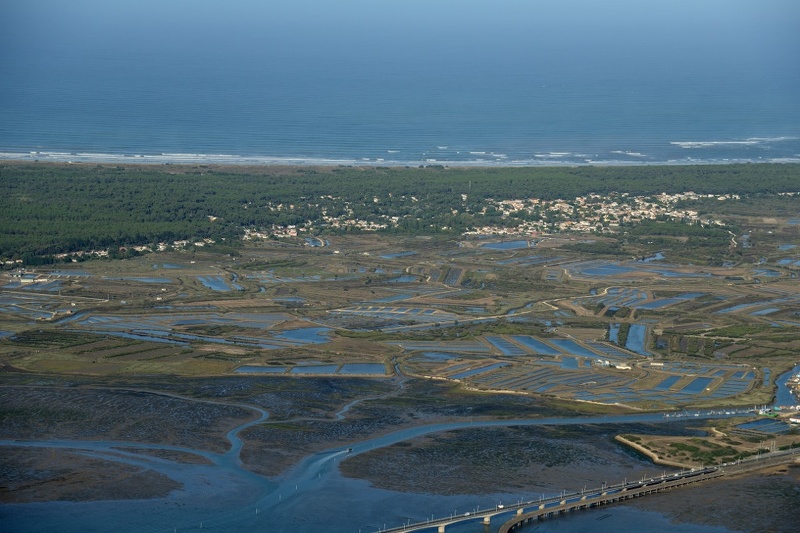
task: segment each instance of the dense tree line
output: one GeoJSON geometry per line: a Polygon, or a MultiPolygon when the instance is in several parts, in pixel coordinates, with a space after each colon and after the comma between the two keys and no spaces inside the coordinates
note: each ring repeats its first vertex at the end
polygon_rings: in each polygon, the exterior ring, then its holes
{"type": "Polygon", "coordinates": [[[495,168],[462,168],[268,167],[142,166],[29,163],[7,163],[0,166],[0,258],[43,256],[64,252],[203,238],[239,238],[243,228],[321,222],[324,214],[336,217],[350,212],[354,218],[378,220],[381,215],[402,217],[403,223],[389,231],[408,233],[443,231],[459,232],[478,223],[504,223],[496,212],[479,215],[486,199],[532,198],[569,199],[588,193],[627,192],[636,196],[664,192],[732,193],[758,195],[800,191],[800,165],[789,164],[603,167],[495,168]]]}

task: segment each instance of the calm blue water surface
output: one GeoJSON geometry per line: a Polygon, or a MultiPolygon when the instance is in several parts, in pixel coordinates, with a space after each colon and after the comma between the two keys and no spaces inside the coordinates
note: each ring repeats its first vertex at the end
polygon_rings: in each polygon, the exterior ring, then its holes
{"type": "MultiPolygon", "coordinates": [[[[280,478],[267,479],[242,470],[238,462],[238,453],[242,445],[237,428],[228,433],[232,443],[230,451],[222,455],[201,451],[197,452],[212,461],[214,465],[186,465],[158,459],[124,456],[118,441],[25,441],[22,445],[62,448],[80,448],[89,452],[111,450],[120,461],[161,470],[184,483],[184,487],[166,497],[149,500],[70,502],[53,502],[0,506],[0,517],[6,527],[14,531],[134,531],[275,531],[327,531],[333,533],[376,530],[408,520],[424,520],[426,516],[447,514],[450,509],[486,508],[500,503],[539,497],[539,493],[442,496],[393,492],[373,488],[365,481],[341,477],[337,468],[339,462],[351,453],[357,454],[434,432],[475,427],[493,427],[511,425],[559,425],[602,423],[670,422],[658,413],[594,418],[544,419],[453,422],[404,429],[368,440],[310,455],[280,478]]],[[[676,526],[659,513],[639,513],[638,523],[614,521],[614,529],[593,522],[603,516],[609,520],[625,507],[614,506],[599,514],[588,511],[552,524],[580,524],[576,530],[609,531],[647,530],[702,531],[725,531],[701,526],[676,526]]],[[[481,524],[471,523],[456,527],[453,531],[470,532],[488,531],[481,524]]],[[[181,451],[185,450],[175,446],[138,444],[134,446],[181,451]]],[[[643,468],[651,473],[655,468],[642,461],[633,469],[638,474],[643,468]]],[[[267,419],[267,412],[262,417],[239,427],[244,428],[267,419]]],[[[1,441],[0,446],[21,445],[19,441],[1,441]]],[[[497,519],[489,531],[500,525],[497,519]]]]}
{"type": "Polygon", "coordinates": [[[179,162],[183,161],[381,164],[435,163],[497,165],[678,162],[800,159],[800,64],[795,60],[800,54],[800,3],[780,0],[634,1],[591,2],[586,0],[427,2],[419,0],[257,2],[253,0],[211,1],[6,0],[0,6],[0,157],[47,160],[179,162]]]}
{"type": "Polygon", "coordinates": [[[339,370],[338,374],[349,375],[376,375],[383,376],[386,372],[385,365],[378,363],[345,363],[339,370]]]}
{"type": "Polygon", "coordinates": [[[647,329],[646,325],[640,324],[632,324],[629,329],[628,336],[626,340],[626,348],[641,355],[650,355],[645,348],[647,329]]]}
{"type": "Polygon", "coordinates": [[[322,327],[309,327],[283,331],[279,334],[275,335],[275,338],[286,341],[305,344],[305,343],[318,344],[326,342],[328,339],[328,334],[331,330],[330,328],[322,327]]]}
{"type": "Polygon", "coordinates": [[[222,276],[214,276],[210,275],[208,276],[197,276],[197,279],[205,286],[210,289],[214,291],[221,292],[226,292],[231,290],[231,287],[225,281],[222,276]]]}
{"type": "Polygon", "coordinates": [[[693,381],[686,385],[682,390],[683,392],[696,393],[701,393],[713,380],[713,378],[707,377],[696,377],[693,381]]]}
{"type": "Polygon", "coordinates": [[[497,250],[514,250],[519,249],[526,248],[530,247],[530,242],[526,240],[516,240],[512,241],[506,241],[487,243],[481,245],[482,248],[497,250]]]}
{"type": "Polygon", "coordinates": [[[797,365],[790,371],[783,374],[776,379],[777,391],[775,401],[775,405],[782,406],[796,405],[800,404],[800,397],[794,395],[787,385],[788,380],[794,375],[800,373],[800,365],[797,365]]]}
{"type": "Polygon", "coordinates": [[[530,336],[518,335],[514,335],[510,337],[515,341],[533,351],[533,352],[538,354],[555,356],[560,355],[560,352],[548,345],[530,336]]]}

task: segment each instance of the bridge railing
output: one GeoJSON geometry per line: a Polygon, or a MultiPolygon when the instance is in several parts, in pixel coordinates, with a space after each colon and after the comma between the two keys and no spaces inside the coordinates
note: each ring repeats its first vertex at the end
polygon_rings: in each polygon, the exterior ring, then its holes
{"type": "Polygon", "coordinates": [[[608,485],[604,484],[597,488],[569,492],[563,491],[560,495],[504,505],[500,504],[492,508],[482,509],[477,509],[461,515],[455,513],[448,516],[427,520],[423,522],[409,523],[399,526],[383,529],[378,529],[376,533],[393,533],[408,532],[466,521],[478,519],[518,510],[546,505],[589,495],[615,491],[625,491],[648,484],[679,479],[683,477],[694,476],[716,471],[718,467],[709,467],[700,469],[683,471],[676,474],[666,474],[652,478],[631,481],[625,480],[618,484],[608,485]]]}

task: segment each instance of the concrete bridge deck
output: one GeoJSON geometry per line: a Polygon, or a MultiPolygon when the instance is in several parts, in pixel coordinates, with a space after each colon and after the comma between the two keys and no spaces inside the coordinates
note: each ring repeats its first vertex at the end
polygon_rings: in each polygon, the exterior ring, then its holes
{"type": "Polygon", "coordinates": [[[460,522],[481,520],[487,526],[495,516],[515,511],[518,519],[539,513],[547,515],[556,514],[587,507],[592,503],[601,501],[611,503],[653,492],[664,489],[704,480],[724,474],[715,467],[655,477],[651,479],[632,482],[626,481],[620,484],[572,493],[563,493],[558,496],[532,501],[522,502],[506,505],[499,505],[489,509],[482,509],[472,512],[415,523],[409,523],[402,526],[381,530],[380,533],[394,533],[433,530],[444,533],[447,527],[460,522]]]}
{"type": "Polygon", "coordinates": [[[507,533],[519,528],[528,523],[558,516],[582,509],[595,508],[717,478],[729,474],[741,473],[795,460],[800,453],[800,449],[789,449],[765,454],[724,465],[683,471],[651,478],[617,484],[578,492],[566,493],[550,498],[497,506],[472,512],[419,522],[381,530],[380,533],[395,533],[421,531],[435,531],[445,533],[447,526],[468,521],[481,521],[488,526],[494,517],[516,511],[516,515],[501,526],[498,533],[507,533]]]}
{"type": "Polygon", "coordinates": [[[717,468],[709,468],[683,474],[677,474],[670,476],[664,476],[627,485],[621,489],[615,489],[582,497],[578,500],[563,500],[556,505],[550,506],[542,506],[532,511],[525,513],[520,509],[517,516],[506,522],[499,528],[498,533],[508,533],[517,529],[528,523],[569,513],[574,511],[602,506],[667,490],[711,479],[725,475],[717,468]]]}

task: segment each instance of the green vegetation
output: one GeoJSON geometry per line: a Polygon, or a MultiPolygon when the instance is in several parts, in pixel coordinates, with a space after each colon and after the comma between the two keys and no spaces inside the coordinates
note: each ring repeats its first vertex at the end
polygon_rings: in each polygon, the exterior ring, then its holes
{"type": "Polygon", "coordinates": [[[770,330],[771,329],[769,325],[743,325],[735,325],[722,328],[714,331],[714,336],[725,337],[750,337],[770,330]]]}
{"type": "Polygon", "coordinates": [[[610,242],[577,243],[569,246],[565,246],[565,248],[579,253],[590,254],[597,254],[611,256],[630,256],[630,253],[623,248],[619,242],[610,242]]]}
{"type": "Polygon", "coordinates": [[[711,441],[697,438],[690,439],[691,444],[683,442],[674,442],[669,445],[671,449],[680,454],[687,455],[691,461],[702,464],[717,464],[735,461],[753,455],[759,452],[742,452],[730,446],[723,446],[711,441]]]}
{"type": "Polygon", "coordinates": [[[627,340],[630,330],[630,323],[621,323],[618,334],[618,340],[617,344],[621,346],[626,346],[627,340]]]}
{"type": "Polygon", "coordinates": [[[73,348],[94,342],[103,337],[93,334],[60,331],[56,332],[49,330],[27,330],[16,334],[13,341],[17,344],[30,347],[51,348],[73,348]]]}
{"type": "MultiPolygon", "coordinates": [[[[606,194],[620,190],[630,195],[685,192],[765,195],[798,190],[800,165],[715,165],[648,167],[504,168],[408,168],[216,167],[67,165],[6,163],[0,166],[0,227],[0,259],[23,259],[28,265],[47,262],[60,253],[107,249],[112,257],[129,257],[137,253],[133,246],[154,246],[161,242],[213,240],[219,247],[224,241],[227,253],[233,253],[245,229],[311,224],[320,232],[362,232],[359,226],[334,227],[331,218],[347,217],[375,224],[380,231],[412,235],[442,233],[457,234],[479,225],[516,225],[523,219],[540,216],[534,211],[521,211],[504,216],[485,201],[521,198],[568,199],[589,193],[606,194]],[[396,216],[397,224],[385,225],[384,221],[396,216]]],[[[631,229],[634,239],[651,234],[688,237],[690,246],[724,246],[730,236],[723,229],[658,222],[631,229]]],[[[575,250],[595,253],[622,254],[616,243],[580,245],[575,250]]]]}
{"type": "Polygon", "coordinates": [[[173,233],[136,233],[153,251],[161,238],[188,237],[186,244],[167,243],[156,255],[115,261],[62,257],[87,261],[72,271],[64,266],[3,273],[6,318],[0,328],[0,355],[8,369],[77,375],[230,375],[242,364],[287,367],[308,364],[379,363],[391,374],[396,367],[410,376],[428,376],[484,391],[509,390],[528,395],[539,389],[566,402],[590,397],[579,409],[598,410],[592,396],[643,409],[768,403],[775,391],[749,369],[770,368],[774,377],[789,368],[797,352],[794,247],[799,246],[794,225],[796,192],[798,165],[744,165],[740,167],[521,169],[236,168],[0,164],[5,192],[0,220],[13,229],[0,237],[0,258],[19,257],[12,241],[22,242],[26,260],[61,249],[106,243],[102,235],[136,227],[161,223],[173,233]],[[644,400],[617,390],[633,382],[632,390],[650,391],[676,372],[673,361],[687,362],[687,372],[713,379],[707,390],[691,398],[644,400]],[[632,324],[645,324],[655,364],[601,347],[610,324],[618,324],[618,345],[626,346],[632,324]],[[713,206],[733,211],[738,201],[780,206],[781,214],[721,221],[713,206]],[[576,358],[577,368],[553,366],[569,352],[554,339],[572,339],[601,358],[576,358]],[[323,344],[301,344],[282,333],[313,326],[333,329],[323,344]],[[457,364],[476,371],[484,358],[499,366],[459,380],[457,364]],[[344,226],[345,221],[376,223],[397,217],[396,226],[344,226]],[[541,231],[518,222],[539,218],[556,221],[541,231]],[[555,380],[561,372],[586,375],[567,384],[555,380]],[[532,347],[525,335],[552,346],[553,352],[532,347]],[[709,197],[694,193],[660,194],[673,191],[726,191],[709,197]],[[70,241],[67,233],[95,234],[90,240],[70,241]],[[304,246],[305,236],[319,236],[318,246],[304,246]],[[552,179],[564,179],[556,202],[552,179]],[[207,277],[220,278],[220,288],[201,283],[207,277]],[[57,205],[55,181],[65,186],[57,205]],[[511,247],[491,247],[498,241],[515,241],[511,247]],[[462,232],[468,225],[496,224],[462,232]],[[690,186],[680,172],[699,180],[690,186]],[[775,301],[768,314],[755,313],[775,301]],[[713,389],[730,393],[712,398],[713,389]],[[695,216],[701,205],[708,216],[695,216]],[[55,246],[35,247],[46,240],[55,246]]]}

